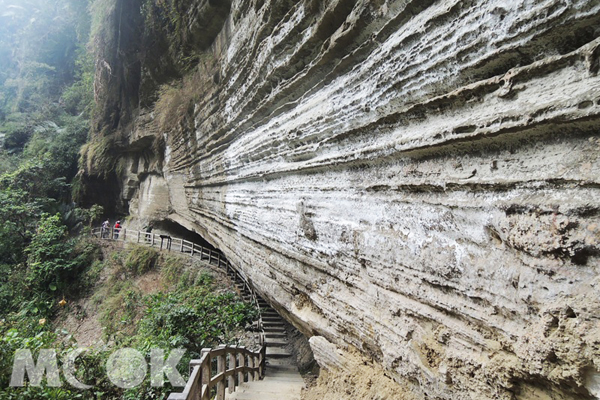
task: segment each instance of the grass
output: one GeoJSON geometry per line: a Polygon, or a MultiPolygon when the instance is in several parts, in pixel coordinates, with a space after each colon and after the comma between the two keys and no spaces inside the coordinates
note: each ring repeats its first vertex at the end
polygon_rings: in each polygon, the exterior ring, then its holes
{"type": "Polygon", "coordinates": [[[117,141],[114,135],[109,135],[107,136],[95,136],[81,148],[80,155],[79,165],[85,165],[88,172],[92,172],[105,178],[113,171],[117,170],[119,159],[117,156],[117,141]]]}
{"type": "Polygon", "coordinates": [[[156,116],[155,120],[160,131],[168,131],[179,125],[188,118],[193,118],[194,106],[205,92],[209,88],[213,85],[210,72],[215,61],[211,56],[207,55],[200,58],[200,64],[180,80],[170,84],[162,85],[158,90],[158,98],[154,105],[153,111],[156,116]]]}
{"type": "Polygon", "coordinates": [[[134,276],[143,274],[155,268],[159,258],[159,254],[157,250],[144,246],[135,246],[130,252],[125,260],[125,266],[128,271],[132,272],[134,276]]]}
{"type": "Polygon", "coordinates": [[[110,290],[102,303],[102,313],[100,317],[100,322],[105,329],[104,334],[108,337],[115,335],[123,337],[134,333],[136,329],[134,322],[138,320],[142,312],[141,307],[143,304],[142,300],[143,294],[135,287],[131,281],[122,281],[110,290]]]}

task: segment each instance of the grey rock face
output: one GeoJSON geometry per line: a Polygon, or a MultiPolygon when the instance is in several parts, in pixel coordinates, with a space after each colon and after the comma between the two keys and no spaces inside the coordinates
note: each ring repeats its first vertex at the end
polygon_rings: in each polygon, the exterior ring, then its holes
{"type": "Polygon", "coordinates": [[[200,233],[221,250],[292,323],[308,336],[318,336],[315,358],[331,369],[344,360],[343,349],[354,348],[382,364],[394,379],[422,397],[449,399],[588,399],[600,397],[600,260],[600,63],[600,2],[587,0],[423,1],[412,0],[234,1],[222,29],[210,47],[211,63],[188,121],[153,135],[164,135],[164,154],[159,162],[136,148],[145,132],[143,120],[131,136],[131,165],[123,191],[139,218],[168,218],[200,233]]]}

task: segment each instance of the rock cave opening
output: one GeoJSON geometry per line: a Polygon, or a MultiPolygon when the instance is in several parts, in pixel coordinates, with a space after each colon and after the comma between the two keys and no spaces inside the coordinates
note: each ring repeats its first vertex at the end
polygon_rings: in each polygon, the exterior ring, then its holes
{"type": "Polygon", "coordinates": [[[168,233],[174,237],[181,238],[183,239],[213,250],[220,250],[216,248],[202,236],[198,233],[187,228],[178,223],[171,220],[166,219],[164,220],[156,221],[154,224],[154,228],[168,233]]]}

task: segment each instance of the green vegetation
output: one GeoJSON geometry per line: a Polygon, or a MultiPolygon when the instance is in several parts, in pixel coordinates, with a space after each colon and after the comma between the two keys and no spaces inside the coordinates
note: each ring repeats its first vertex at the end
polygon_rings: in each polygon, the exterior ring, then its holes
{"type": "MultiPolygon", "coordinates": [[[[153,388],[147,380],[140,387],[128,390],[120,389],[108,380],[106,367],[108,357],[115,348],[133,347],[147,356],[152,348],[161,348],[168,354],[171,349],[184,348],[187,352],[178,367],[187,379],[187,361],[199,357],[200,349],[223,343],[235,343],[242,328],[255,317],[255,310],[231,292],[220,289],[211,273],[144,247],[134,248],[128,254],[111,252],[79,234],[101,220],[105,210],[96,205],[88,209],[79,208],[72,199],[86,190],[80,170],[94,171],[99,176],[119,173],[118,150],[120,143],[112,125],[104,123],[115,113],[102,106],[113,100],[114,91],[94,88],[97,61],[100,76],[119,66],[111,59],[112,66],[100,55],[112,53],[117,34],[115,22],[116,8],[136,7],[130,3],[113,0],[22,0],[13,2],[0,0],[0,220],[0,395],[0,399],[162,399],[172,387],[153,388]],[[84,321],[95,320],[102,338],[109,346],[91,349],[78,358],[76,378],[93,388],[86,390],[75,389],[62,379],[62,387],[35,386],[9,387],[15,350],[30,349],[36,361],[41,349],[56,349],[60,368],[65,355],[77,347],[68,321],[84,321]],[[87,140],[94,120],[98,134],[87,140]],[[84,312],[81,306],[84,302],[93,310],[84,312]]],[[[157,108],[161,125],[170,125],[169,115],[183,116],[188,112],[195,92],[184,88],[200,82],[197,75],[190,74],[180,87],[163,87],[157,108]]],[[[165,2],[156,2],[159,12],[175,10],[165,2]]],[[[156,147],[165,145],[157,140],[156,147]]]]}
{"type": "MultiPolygon", "coordinates": [[[[114,344],[109,347],[96,347],[79,358],[78,380],[94,387],[87,390],[78,390],[64,382],[60,391],[46,387],[7,388],[12,366],[12,356],[17,348],[30,348],[34,354],[42,348],[57,348],[59,365],[66,354],[76,346],[68,331],[61,329],[50,330],[50,320],[41,325],[38,319],[25,318],[21,315],[13,315],[0,326],[0,399],[46,398],[117,399],[148,399],[163,398],[174,389],[168,383],[163,387],[151,387],[149,377],[137,388],[126,390],[117,387],[107,379],[106,362],[113,350],[120,348],[133,348],[148,357],[152,349],[162,349],[167,355],[174,349],[185,349],[185,355],[178,364],[179,371],[186,380],[189,374],[187,366],[190,360],[201,356],[201,349],[224,343],[237,344],[244,327],[256,318],[256,309],[240,300],[233,292],[223,289],[216,283],[214,273],[197,265],[189,265],[190,259],[164,255],[143,247],[134,247],[128,254],[107,252],[103,260],[92,263],[78,275],[75,285],[93,289],[84,283],[94,281],[93,296],[87,300],[98,310],[104,341],[114,344]],[[144,274],[138,275],[139,270],[153,275],[154,287],[143,290],[144,274]],[[104,274],[107,278],[99,283],[98,273],[104,274]],[[144,251],[144,256],[132,256],[144,251]]],[[[52,244],[59,233],[53,226],[54,218],[48,217],[50,228],[43,234],[52,236],[52,244]]],[[[75,310],[67,307],[62,314],[72,314],[75,310]]]]}
{"type": "Polygon", "coordinates": [[[88,210],[79,209],[71,200],[71,189],[78,170],[78,154],[87,137],[93,102],[93,61],[85,49],[89,34],[89,20],[86,1],[74,0],[24,0],[14,4],[9,1],[0,2],[0,217],[3,222],[0,228],[0,269],[4,272],[0,280],[0,319],[8,324],[15,322],[16,314],[23,325],[41,318],[48,318],[57,310],[56,299],[74,292],[70,285],[94,255],[93,246],[76,238],[75,234],[103,213],[98,207],[88,210]]]}
{"type": "Polygon", "coordinates": [[[150,270],[155,266],[158,259],[159,255],[158,251],[152,248],[141,247],[135,251],[130,252],[125,262],[126,267],[131,270],[134,274],[138,275],[142,275],[150,270]]]}
{"type": "Polygon", "coordinates": [[[91,243],[67,238],[67,227],[62,224],[59,213],[53,216],[43,214],[39,226],[26,250],[28,256],[27,261],[28,269],[26,279],[30,288],[38,292],[39,297],[48,292],[58,291],[63,294],[68,293],[79,274],[92,260],[95,248],[91,243]]]}

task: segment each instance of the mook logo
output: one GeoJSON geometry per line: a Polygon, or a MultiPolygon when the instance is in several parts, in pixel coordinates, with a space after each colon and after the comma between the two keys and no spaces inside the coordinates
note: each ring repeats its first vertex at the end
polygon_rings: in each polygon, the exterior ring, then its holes
{"type": "MultiPolygon", "coordinates": [[[[45,374],[48,387],[61,387],[60,372],[57,361],[57,352],[53,349],[41,349],[36,364],[29,349],[20,349],[15,352],[10,387],[23,387],[26,374],[31,386],[40,386],[45,374]]],[[[109,379],[115,386],[125,389],[130,389],[136,387],[142,383],[148,374],[148,365],[144,356],[137,350],[130,348],[123,348],[112,353],[106,362],[106,371],[109,379]]],[[[185,349],[173,349],[165,360],[165,353],[163,349],[155,348],[150,351],[150,368],[151,386],[156,387],[163,387],[165,375],[172,386],[177,387],[183,387],[186,383],[177,370],[177,365],[185,353],[185,349]]],[[[81,382],[75,377],[76,370],[75,363],[78,357],[83,353],[89,350],[88,348],[77,348],[66,355],[63,359],[63,376],[68,383],[78,389],[89,389],[93,387],[81,382]]]]}

